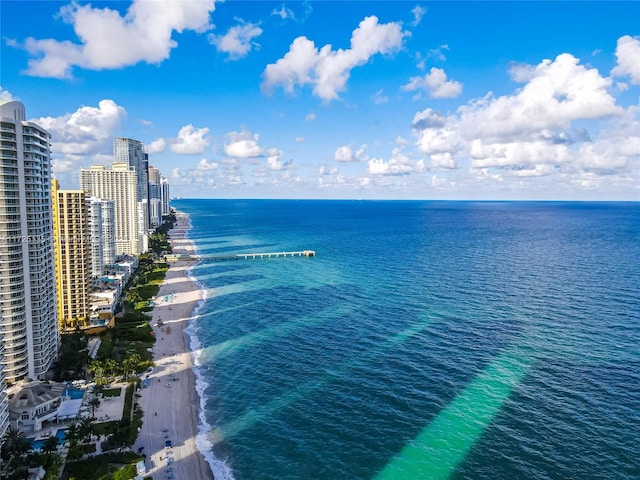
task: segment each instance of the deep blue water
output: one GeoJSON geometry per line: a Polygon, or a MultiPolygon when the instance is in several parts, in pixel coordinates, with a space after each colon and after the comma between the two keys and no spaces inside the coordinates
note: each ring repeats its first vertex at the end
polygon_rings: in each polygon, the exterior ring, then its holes
{"type": "Polygon", "coordinates": [[[208,293],[193,329],[203,349],[199,358],[209,454],[215,454],[217,478],[262,479],[638,479],[640,474],[640,204],[622,203],[199,200],[179,200],[172,206],[189,214],[193,225],[190,235],[204,259],[192,272],[208,293]],[[280,258],[215,262],[206,256],[241,253],[293,251],[315,249],[316,258],[280,258]]]}

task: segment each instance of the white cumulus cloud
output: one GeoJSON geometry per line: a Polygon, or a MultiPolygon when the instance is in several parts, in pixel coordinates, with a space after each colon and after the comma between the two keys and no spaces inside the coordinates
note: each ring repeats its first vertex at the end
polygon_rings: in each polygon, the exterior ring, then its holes
{"type": "Polygon", "coordinates": [[[123,17],[118,11],[107,8],[95,8],[88,4],[84,5],[74,2],[60,10],[62,20],[72,25],[80,43],[50,39],[37,39],[30,37],[25,40],[24,47],[31,55],[26,73],[33,76],[63,78],[71,78],[73,66],[93,70],[116,69],[142,62],[157,64],[169,58],[171,50],[177,46],[177,42],[173,39],[173,32],[181,33],[186,30],[201,32],[210,28],[209,15],[215,8],[215,0],[184,1],[180,0],[165,0],[161,2],[142,0],[134,0],[123,17]]]}
{"type": "Polygon", "coordinates": [[[149,154],[154,154],[163,152],[165,150],[167,143],[164,138],[159,138],[145,145],[145,151],[149,154]]]}
{"type": "Polygon", "coordinates": [[[225,35],[218,35],[210,34],[208,38],[210,42],[218,48],[218,50],[229,54],[229,58],[233,60],[239,59],[244,57],[248,54],[252,47],[258,47],[259,45],[253,41],[254,38],[260,36],[263,31],[260,27],[254,24],[248,23],[235,26],[230,28],[225,35]]]}
{"type": "Polygon", "coordinates": [[[0,103],[3,103],[13,101],[14,99],[12,95],[9,91],[4,89],[0,86],[0,103]]]}
{"type": "Polygon", "coordinates": [[[214,170],[218,169],[219,165],[215,162],[209,162],[206,158],[202,158],[198,163],[196,167],[197,170],[206,171],[214,170]]]}
{"type": "Polygon", "coordinates": [[[618,39],[617,46],[615,53],[617,58],[617,64],[612,71],[612,75],[621,76],[628,76],[633,84],[640,85],[640,37],[633,37],[626,35],[618,39]]]}
{"type": "Polygon", "coordinates": [[[622,109],[616,105],[616,100],[608,91],[612,80],[602,77],[596,69],[580,65],[578,59],[569,54],[561,54],[554,61],[545,60],[536,66],[533,78],[514,94],[495,98],[489,95],[460,108],[460,129],[467,137],[505,140],[526,138],[531,139],[537,138],[543,130],[569,129],[571,121],[602,118],[622,113],[622,109]]]}
{"type": "Polygon", "coordinates": [[[52,133],[52,151],[56,154],[83,155],[90,155],[112,153],[113,138],[120,127],[122,121],[127,115],[125,108],[116,104],[113,100],[105,99],[99,102],[98,107],[82,106],[72,113],[57,117],[43,117],[32,120],[52,133]]]}
{"type": "Polygon", "coordinates": [[[287,166],[281,159],[283,153],[280,149],[272,148],[267,151],[267,167],[271,170],[281,170],[287,166]]]}
{"type": "Polygon", "coordinates": [[[341,146],[337,148],[334,154],[334,160],[340,162],[356,162],[361,161],[363,155],[367,147],[367,144],[361,146],[358,150],[354,151],[349,145],[341,146]]]}
{"type": "Polygon", "coordinates": [[[179,130],[177,138],[170,141],[170,150],[175,153],[191,155],[203,153],[210,143],[209,135],[209,128],[202,128],[196,129],[193,125],[189,124],[189,125],[184,126],[179,130]]]}
{"type": "Polygon", "coordinates": [[[340,92],[344,91],[352,69],[367,63],[374,54],[389,54],[401,49],[403,38],[409,33],[403,32],[400,23],[379,24],[376,16],[365,17],[352,33],[351,48],[333,50],[331,45],[326,45],[319,49],[315,46],[314,42],[303,36],[294,39],[288,52],[275,63],[267,65],[263,73],[262,90],[270,93],[274,87],[282,86],[287,93],[293,93],[297,85],[312,85],[314,95],[326,101],[338,99],[340,92]]]}
{"type": "Polygon", "coordinates": [[[429,108],[415,114],[413,124],[418,150],[430,160],[432,168],[461,168],[461,162],[465,161],[477,175],[476,180],[501,182],[507,177],[539,177],[562,174],[569,178],[588,178],[591,183],[595,176],[585,176],[584,172],[595,172],[599,175],[619,175],[618,179],[622,182],[634,177],[633,164],[640,156],[640,131],[639,108],[635,106],[623,110],[611,93],[612,79],[603,76],[594,68],[581,64],[578,59],[569,54],[560,54],[553,60],[544,60],[535,66],[511,65],[510,70],[513,79],[525,84],[511,94],[495,97],[491,93],[462,105],[455,113],[446,116],[429,108]]]}
{"type": "Polygon", "coordinates": [[[232,132],[228,134],[229,142],[224,145],[224,150],[225,154],[231,157],[244,158],[258,157],[264,154],[264,150],[259,144],[259,135],[244,131],[242,132],[232,132]]]}
{"type": "Polygon", "coordinates": [[[462,91],[462,83],[451,80],[447,80],[447,76],[443,69],[433,67],[428,74],[422,77],[412,77],[408,83],[400,88],[404,91],[414,91],[420,89],[426,90],[432,98],[453,98],[459,96],[462,91]]]}
{"type": "Polygon", "coordinates": [[[373,158],[368,161],[368,165],[367,174],[372,175],[394,176],[401,175],[407,175],[413,173],[419,173],[425,171],[425,165],[423,160],[414,161],[399,148],[394,148],[392,152],[391,158],[387,161],[377,158],[373,158]]]}

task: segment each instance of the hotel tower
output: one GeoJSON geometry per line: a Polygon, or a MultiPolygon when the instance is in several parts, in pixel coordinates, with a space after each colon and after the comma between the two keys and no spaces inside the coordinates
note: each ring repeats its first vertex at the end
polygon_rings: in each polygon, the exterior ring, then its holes
{"type": "Polygon", "coordinates": [[[90,311],[89,299],[91,290],[91,241],[89,227],[89,213],[86,195],[83,190],[60,190],[57,181],[53,180],[52,185],[55,249],[59,323],[61,332],[73,330],[77,327],[84,327],[88,326],[90,311]]]}
{"type": "Polygon", "coordinates": [[[91,275],[94,277],[99,277],[104,274],[105,266],[110,265],[115,263],[115,226],[114,222],[115,214],[115,201],[93,197],[92,196],[89,200],[89,228],[91,240],[91,275]]]}
{"type": "MultiPolygon", "coordinates": [[[[146,217],[147,224],[143,226],[145,231],[149,228],[149,196],[148,155],[144,151],[144,144],[140,141],[128,138],[121,137],[114,140],[113,160],[114,164],[125,163],[134,169],[136,173],[136,190],[137,202],[144,202],[144,207],[147,208],[146,217]]],[[[145,217],[144,212],[141,216],[145,217]]]]}
{"type": "Polygon", "coordinates": [[[88,169],[82,168],[80,174],[80,187],[91,196],[114,201],[115,246],[117,254],[138,255],[143,252],[143,242],[138,233],[137,175],[134,168],[125,163],[114,163],[109,170],[101,165],[93,165],[88,169]]]}
{"type": "MultiPolygon", "coordinates": [[[[0,349],[4,350],[0,363],[2,367],[0,378],[12,383],[24,378],[42,379],[57,357],[59,342],[57,315],[50,163],[50,134],[36,124],[26,121],[24,104],[16,101],[11,101],[0,105],[0,132],[1,136],[0,165],[2,172],[0,180],[0,349]]],[[[4,410],[0,409],[0,425],[3,420],[4,410]]]]}

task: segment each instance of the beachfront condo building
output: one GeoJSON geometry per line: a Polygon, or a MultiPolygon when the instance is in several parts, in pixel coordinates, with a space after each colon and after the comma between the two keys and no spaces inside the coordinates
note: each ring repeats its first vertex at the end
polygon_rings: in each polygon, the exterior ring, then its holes
{"type": "Polygon", "coordinates": [[[4,356],[4,347],[2,342],[0,340],[0,438],[4,438],[4,437],[9,425],[9,402],[8,395],[6,391],[7,387],[7,377],[2,363],[4,356]]]}
{"type": "Polygon", "coordinates": [[[161,183],[160,181],[161,189],[162,213],[162,215],[170,215],[170,205],[169,186],[169,182],[165,177],[161,177],[161,183]]]}
{"type": "Polygon", "coordinates": [[[161,199],[161,180],[160,171],[156,168],[150,165],[148,170],[149,176],[149,215],[150,227],[155,228],[162,224],[161,199]]]}
{"type": "Polygon", "coordinates": [[[71,331],[78,327],[82,328],[88,326],[90,313],[91,273],[91,242],[89,228],[89,211],[86,193],[82,190],[61,190],[57,181],[53,179],[52,186],[55,249],[59,326],[61,332],[71,331]]]}
{"type": "MultiPolygon", "coordinates": [[[[149,183],[152,184],[152,183],[159,186],[161,177],[159,169],[153,166],[149,166],[148,169],[148,175],[149,183]]],[[[150,191],[150,196],[152,196],[152,194],[150,191]]],[[[158,195],[157,198],[161,198],[158,195]]]]}
{"type": "Polygon", "coordinates": [[[138,202],[137,207],[137,222],[139,245],[140,253],[144,253],[148,251],[149,237],[149,208],[147,199],[142,201],[138,202]]]}
{"type": "Polygon", "coordinates": [[[113,200],[103,199],[96,197],[89,197],[89,232],[91,248],[91,277],[99,277],[104,274],[106,266],[114,264],[116,252],[115,239],[115,203],[113,200]]]}
{"type": "Polygon", "coordinates": [[[23,378],[42,379],[57,357],[60,339],[58,330],[51,187],[50,150],[50,134],[35,123],[26,120],[25,107],[21,102],[11,101],[0,105],[0,132],[1,138],[0,161],[0,267],[0,331],[3,356],[1,361],[3,372],[0,376],[12,384],[23,378]]]}
{"type": "Polygon", "coordinates": [[[153,228],[159,227],[162,223],[161,200],[158,198],[150,198],[150,209],[149,207],[150,214],[150,223],[153,228]]]}
{"type": "Polygon", "coordinates": [[[138,255],[143,252],[143,241],[139,238],[138,229],[137,175],[134,168],[125,163],[114,163],[110,168],[100,165],[93,165],[88,169],[82,168],[80,174],[80,185],[82,190],[86,191],[89,195],[114,201],[115,244],[116,255],[138,255]]]}
{"type": "Polygon", "coordinates": [[[141,141],[128,138],[121,137],[114,139],[113,164],[124,163],[132,167],[136,172],[136,190],[137,202],[147,201],[146,207],[149,208],[149,198],[148,155],[144,150],[144,145],[141,141]]]}

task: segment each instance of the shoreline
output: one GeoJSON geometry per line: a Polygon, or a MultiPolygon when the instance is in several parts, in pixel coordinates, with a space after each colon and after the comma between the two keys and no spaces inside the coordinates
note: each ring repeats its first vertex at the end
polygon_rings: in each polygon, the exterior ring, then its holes
{"type": "MultiPolygon", "coordinates": [[[[151,324],[156,340],[153,350],[153,358],[156,365],[152,372],[147,372],[149,380],[146,387],[139,390],[138,402],[143,411],[143,423],[133,449],[146,454],[146,474],[165,474],[177,479],[214,479],[213,469],[197,445],[201,443],[199,428],[202,397],[196,389],[198,380],[194,371],[195,359],[191,347],[192,338],[187,330],[205,298],[205,292],[188,274],[194,263],[186,260],[172,262],[159,289],[151,315],[151,324]],[[171,442],[172,448],[164,447],[167,441],[171,442]]],[[[195,246],[186,236],[191,226],[188,215],[176,211],[176,223],[169,233],[173,253],[195,254],[195,246]]]]}

